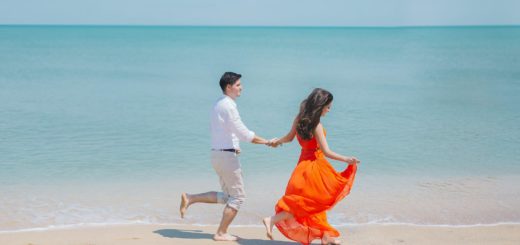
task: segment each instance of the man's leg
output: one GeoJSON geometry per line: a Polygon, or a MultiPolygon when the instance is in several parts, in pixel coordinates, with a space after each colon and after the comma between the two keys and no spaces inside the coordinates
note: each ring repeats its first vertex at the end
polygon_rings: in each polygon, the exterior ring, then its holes
{"type": "Polygon", "coordinates": [[[220,178],[223,191],[227,198],[226,202],[227,204],[223,211],[223,215],[220,224],[214,237],[215,240],[220,241],[230,241],[237,240],[237,237],[233,236],[228,233],[228,228],[238,212],[245,199],[245,194],[241,166],[236,154],[226,153],[215,153],[215,156],[218,156],[218,160],[214,166],[220,178]]]}
{"type": "Polygon", "coordinates": [[[226,205],[224,209],[222,218],[216,234],[214,236],[214,240],[220,241],[224,241],[237,240],[237,237],[228,234],[228,228],[231,223],[236,216],[238,212],[236,209],[230,207],[230,206],[226,205]]]}
{"type": "MultiPolygon", "coordinates": [[[[182,193],[181,196],[180,210],[181,218],[183,218],[188,208],[191,204],[198,203],[220,203],[222,204],[227,203],[228,195],[222,192],[211,191],[210,192],[195,194],[182,193]]],[[[211,158],[211,162],[217,175],[219,175],[220,181],[221,186],[223,190],[226,190],[227,188],[224,181],[221,176],[223,170],[221,162],[223,162],[222,156],[212,151],[211,158]]]]}
{"type": "Polygon", "coordinates": [[[209,192],[196,194],[192,194],[182,193],[181,195],[181,199],[180,210],[181,218],[184,218],[185,212],[186,214],[187,209],[191,204],[198,203],[218,203],[217,192],[213,191],[209,192]]]}

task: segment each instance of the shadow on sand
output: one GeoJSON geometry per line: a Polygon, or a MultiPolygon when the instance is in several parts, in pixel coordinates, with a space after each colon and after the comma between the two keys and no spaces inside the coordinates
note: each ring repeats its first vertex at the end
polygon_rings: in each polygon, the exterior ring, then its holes
{"type": "MultiPolygon", "coordinates": [[[[154,233],[158,234],[164,237],[170,238],[193,239],[202,239],[209,240],[213,241],[213,234],[205,233],[201,230],[194,230],[172,229],[163,229],[154,231],[154,233]]],[[[296,243],[284,241],[276,241],[256,239],[249,239],[241,237],[237,243],[243,245],[287,245],[291,244],[292,245],[296,244],[296,243]]]]}

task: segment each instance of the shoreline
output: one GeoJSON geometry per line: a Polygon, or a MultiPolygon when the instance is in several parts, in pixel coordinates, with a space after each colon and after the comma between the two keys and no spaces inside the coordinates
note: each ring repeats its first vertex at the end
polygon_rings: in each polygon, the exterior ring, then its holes
{"type": "MultiPolygon", "coordinates": [[[[217,224],[189,224],[167,223],[161,223],[130,222],[126,223],[87,223],[79,224],[63,225],[43,227],[25,228],[9,230],[0,230],[0,236],[6,234],[30,232],[43,232],[50,231],[71,230],[97,228],[109,228],[127,226],[154,226],[185,227],[183,226],[206,228],[217,227],[217,224]]],[[[396,226],[408,227],[427,228],[451,228],[453,229],[487,227],[508,226],[520,226],[520,222],[504,222],[485,224],[464,224],[460,225],[446,224],[424,224],[402,223],[397,222],[395,223],[373,223],[351,224],[339,224],[341,225],[330,224],[337,229],[348,229],[373,226],[389,227],[396,226]]],[[[252,225],[236,225],[232,224],[231,226],[235,228],[249,228],[254,229],[259,228],[263,228],[264,226],[260,224],[252,225]]]]}
{"type": "MultiPolygon", "coordinates": [[[[55,228],[47,230],[17,231],[4,233],[0,233],[0,244],[11,245],[26,245],[30,244],[37,245],[45,244],[60,245],[87,244],[91,245],[108,244],[192,244],[196,245],[205,244],[213,244],[212,236],[217,226],[177,225],[132,224],[134,225],[106,225],[64,228],[55,228]]],[[[358,225],[338,227],[344,243],[351,244],[492,244],[520,244],[520,224],[507,224],[485,225],[466,227],[443,227],[421,226],[401,224],[367,224],[365,225],[358,225]]],[[[273,244],[297,244],[282,236],[275,228],[274,233],[275,241],[270,241],[265,236],[265,229],[261,227],[232,226],[229,232],[243,238],[237,242],[219,242],[214,244],[248,244],[252,245],[273,244]]]]}

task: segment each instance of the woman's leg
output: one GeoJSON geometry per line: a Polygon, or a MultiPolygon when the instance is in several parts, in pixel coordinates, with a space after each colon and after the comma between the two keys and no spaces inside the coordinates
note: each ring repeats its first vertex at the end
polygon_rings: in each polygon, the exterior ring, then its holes
{"type": "Polygon", "coordinates": [[[286,219],[292,218],[294,216],[290,213],[285,211],[283,211],[273,216],[267,217],[263,219],[263,223],[266,229],[266,234],[269,239],[273,240],[272,233],[273,226],[277,223],[286,219]]]}

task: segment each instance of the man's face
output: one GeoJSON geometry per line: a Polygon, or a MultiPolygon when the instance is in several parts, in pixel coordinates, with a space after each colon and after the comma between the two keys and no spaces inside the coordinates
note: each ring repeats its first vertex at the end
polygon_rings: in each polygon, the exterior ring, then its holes
{"type": "Polygon", "coordinates": [[[241,94],[242,88],[240,79],[236,81],[235,84],[231,85],[227,85],[226,92],[227,95],[234,99],[240,96],[241,94]]]}

